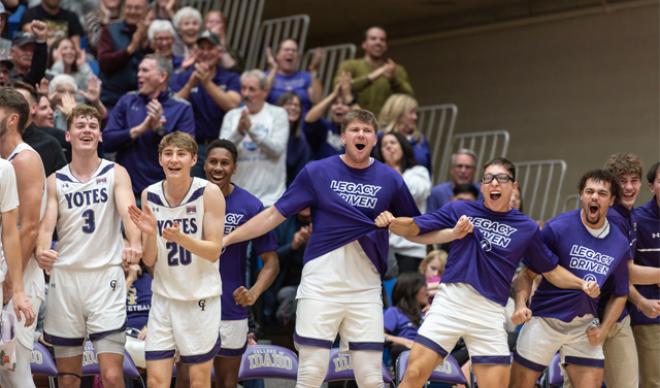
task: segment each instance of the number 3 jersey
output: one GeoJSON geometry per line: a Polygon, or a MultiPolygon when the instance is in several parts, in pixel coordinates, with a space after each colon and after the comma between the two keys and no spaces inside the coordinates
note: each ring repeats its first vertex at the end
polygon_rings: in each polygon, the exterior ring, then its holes
{"type": "Polygon", "coordinates": [[[96,269],[116,265],[121,265],[122,259],[123,240],[121,230],[121,218],[116,208],[114,193],[115,180],[114,163],[101,158],[101,163],[90,180],[81,183],[71,172],[68,164],[55,173],[58,204],[57,234],[58,238],[56,250],[59,254],[54,266],[61,269],[83,270],[96,269]]]}
{"type": "Polygon", "coordinates": [[[203,239],[204,200],[203,195],[206,185],[210,182],[199,178],[193,178],[190,189],[178,206],[170,206],[166,199],[163,189],[164,181],[153,184],[147,188],[147,203],[157,221],[157,259],[154,271],[154,279],[152,283],[152,292],[170,299],[185,301],[198,300],[221,295],[221,280],[217,261],[213,263],[194,254],[178,244],[165,240],[162,236],[163,231],[178,221],[180,232],[197,239],[203,239]]]}

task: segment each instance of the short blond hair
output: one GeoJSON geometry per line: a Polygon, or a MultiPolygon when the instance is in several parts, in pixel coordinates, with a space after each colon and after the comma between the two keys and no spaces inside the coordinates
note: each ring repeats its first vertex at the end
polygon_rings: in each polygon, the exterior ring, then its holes
{"type": "Polygon", "coordinates": [[[448,254],[445,250],[437,249],[435,250],[431,250],[427,255],[421,262],[419,266],[419,272],[424,275],[428,266],[431,261],[438,259],[440,263],[439,271],[441,275],[444,271],[447,263],[448,254]]]}
{"type": "MultiPolygon", "coordinates": [[[[392,94],[386,101],[381,110],[379,116],[379,123],[384,132],[391,132],[397,130],[398,122],[402,115],[409,111],[418,107],[418,102],[411,96],[404,94],[392,94]]],[[[418,141],[422,134],[414,127],[413,137],[418,141]]]]}
{"type": "Polygon", "coordinates": [[[198,146],[194,138],[190,134],[183,132],[179,131],[175,131],[170,133],[163,137],[159,144],[158,149],[159,156],[165,148],[170,146],[174,146],[185,150],[189,152],[194,156],[196,156],[198,152],[198,146]]]}

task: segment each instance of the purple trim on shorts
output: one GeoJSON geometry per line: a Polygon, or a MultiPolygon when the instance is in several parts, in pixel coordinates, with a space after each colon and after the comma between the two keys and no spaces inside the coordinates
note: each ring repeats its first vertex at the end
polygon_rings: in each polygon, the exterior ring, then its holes
{"type": "Polygon", "coordinates": [[[216,357],[236,357],[243,356],[241,355],[245,352],[247,345],[247,338],[246,341],[242,348],[230,349],[232,348],[225,348],[221,347],[218,352],[217,351],[216,357]]]}
{"type": "Polygon", "coordinates": [[[443,359],[447,356],[448,352],[441,346],[432,340],[419,334],[415,338],[414,342],[415,342],[432,350],[439,354],[443,359]]]}
{"type": "Polygon", "coordinates": [[[119,332],[124,332],[126,329],[126,323],[125,323],[119,328],[110,330],[96,333],[90,333],[89,336],[90,341],[94,342],[99,340],[111,334],[113,334],[119,332]]]}
{"type": "Polygon", "coordinates": [[[600,368],[604,368],[604,359],[597,359],[580,357],[570,356],[565,356],[565,364],[571,364],[590,367],[600,368]]]}
{"type": "Polygon", "coordinates": [[[536,372],[542,372],[545,370],[546,366],[536,363],[527,359],[523,357],[516,351],[513,356],[515,362],[526,368],[536,372]]]}
{"type": "Polygon", "coordinates": [[[294,332],[294,342],[297,344],[307,346],[311,346],[324,348],[331,349],[333,341],[324,340],[305,337],[301,336],[294,332]]]}
{"type": "Polygon", "coordinates": [[[504,355],[500,356],[475,356],[471,357],[472,364],[499,364],[510,365],[512,361],[511,355],[504,355]]]}
{"type": "Polygon", "coordinates": [[[349,350],[356,350],[379,351],[383,351],[384,347],[384,343],[380,342],[349,342],[349,350]]]}
{"type": "Polygon", "coordinates": [[[166,350],[162,351],[145,351],[145,360],[161,360],[165,359],[174,358],[175,352],[175,350],[166,350]]]}
{"type": "Polygon", "coordinates": [[[54,346],[71,346],[69,347],[78,346],[82,346],[84,343],[84,338],[68,338],[55,336],[44,332],[44,340],[50,344],[54,346]]]}
{"type": "Polygon", "coordinates": [[[216,343],[210,351],[204,354],[199,355],[195,355],[185,356],[181,355],[180,358],[181,362],[188,364],[197,364],[206,362],[213,359],[221,348],[221,339],[219,335],[218,336],[216,343]]]}

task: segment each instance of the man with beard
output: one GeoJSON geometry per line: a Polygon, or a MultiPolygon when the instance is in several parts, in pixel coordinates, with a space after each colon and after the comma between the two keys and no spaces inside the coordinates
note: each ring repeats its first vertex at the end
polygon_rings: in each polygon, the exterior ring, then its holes
{"type": "MultiPolygon", "coordinates": [[[[601,343],[592,343],[587,333],[597,329],[592,327],[594,318],[598,316],[598,301],[579,291],[559,289],[543,278],[533,297],[530,308],[527,308],[533,274],[519,274],[514,283],[516,294],[516,311],[513,317],[514,324],[527,321],[519,334],[513,366],[511,388],[533,387],[537,379],[550,362],[557,351],[561,351],[562,363],[573,386],[579,388],[600,387],[603,379],[604,356],[601,343]]],[[[546,223],[542,232],[544,241],[553,253],[559,257],[559,263],[578,277],[595,281],[602,287],[608,279],[614,284],[614,299],[609,300],[608,310],[625,299],[628,292],[628,280],[627,261],[629,253],[627,237],[607,220],[608,209],[621,197],[621,190],[616,177],[604,170],[592,170],[583,175],[579,183],[581,209],[567,212],[556,217],[546,223]]]]}
{"type": "Polygon", "coordinates": [[[582,290],[589,295],[597,295],[599,290],[595,282],[582,280],[557,264],[558,259],[543,243],[540,230],[535,222],[511,207],[511,196],[518,183],[515,179],[515,168],[512,162],[503,158],[496,158],[484,164],[481,188],[484,201],[455,201],[435,212],[412,218],[396,217],[386,212],[377,217],[376,226],[389,227],[390,231],[417,243],[430,244],[451,242],[447,264],[439,290],[415,340],[401,387],[419,387],[424,385],[433,370],[462,337],[470,354],[474,372],[481,388],[508,386],[511,360],[505,327],[505,307],[515,270],[522,261],[560,288],[582,290]]]}
{"type": "Polygon", "coordinates": [[[346,60],[340,65],[335,78],[335,84],[339,82],[339,78],[342,73],[347,73],[352,77],[351,88],[356,94],[356,101],[361,107],[370,111],[377,115],[388,98],[391,94],[398,93],[413,95],[413,89],[408,79],[407,73],[403,67],[386,56],[387,46],[387,39],[385,30],[380,27],[375,26],[368,29],[365,33],[364,39],[361,46],[365,53],[364,58],[346,60]]]}
{"type": "Polygon", "coordinates": [[[12,42],[12,47],[10,52],[13,68],[10,73],[10,79],[23,81],[30,85],[35,85],[39,83],[44,76],[47,65],[48,49],[46,43],[46,23],[36,20],[30,23],[30,32],[18,32],[15,36],[12,42]]]}

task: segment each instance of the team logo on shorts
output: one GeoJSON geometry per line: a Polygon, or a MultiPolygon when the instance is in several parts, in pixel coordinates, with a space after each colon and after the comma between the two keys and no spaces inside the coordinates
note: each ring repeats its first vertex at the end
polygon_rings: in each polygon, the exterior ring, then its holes
{"type": "Polygon", "coordinates": [[[584,276],[583,279],[584,280],[588,282],[590,281],[597,282],[597,278],[592,274],[588,274],[584,276]]]}
{"type": "Polygon", "coordinates": [[[117,281],[115,280],[111,280],[110,284],[110,288],[114,291],[116,289],[117,285],[117,281]]]}
{"type": "Polygon", "coordinates": [[[205,311],[205,303],[206,305],[205,299],[201,299],[203,300],[199,300],[198,305],[202,311],[205,311]]]}

